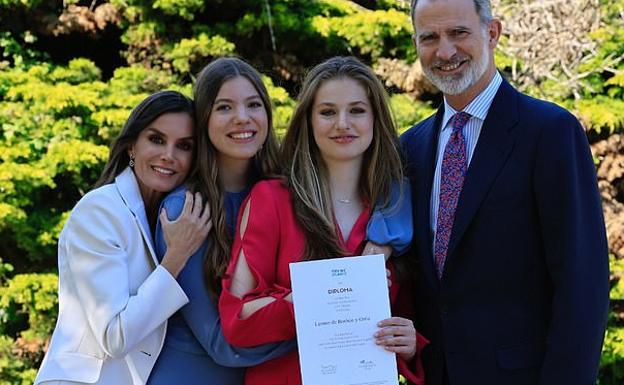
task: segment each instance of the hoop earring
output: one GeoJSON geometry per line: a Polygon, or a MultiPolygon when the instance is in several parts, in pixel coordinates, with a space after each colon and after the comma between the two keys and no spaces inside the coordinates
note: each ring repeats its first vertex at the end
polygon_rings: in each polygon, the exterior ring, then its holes
{"type": "Polygon", "coordinates": [[[135,158],[134,154],[130,154],[130,159],[128,164],[130,168],[134,168],[135,164],[135,158]]]}

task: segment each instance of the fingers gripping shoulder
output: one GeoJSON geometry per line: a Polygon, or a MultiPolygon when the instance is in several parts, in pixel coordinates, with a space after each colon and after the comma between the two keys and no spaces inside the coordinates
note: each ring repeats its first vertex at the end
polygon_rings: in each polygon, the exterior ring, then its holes
{"type": "Polygon", "coordinates": [[[186,197],[185,194],[187,190],[183,188],[178,188],[166,196],[164,200],[162,201],[159,212],[165,209],[167,216],[168,221],[174,221],[181,215],[184,205],[186,197]]]}

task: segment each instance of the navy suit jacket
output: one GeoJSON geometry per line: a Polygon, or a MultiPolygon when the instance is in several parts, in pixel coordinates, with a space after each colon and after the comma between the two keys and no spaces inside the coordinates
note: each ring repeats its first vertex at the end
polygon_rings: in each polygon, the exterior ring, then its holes
{"type": "Polygon", "coordinates": [[[432,235],[430,229],[430,197],[443,107],[433,116],[413,127],[400,137],[412,183],[415,233],[416,287],[416,329],[432,341],[423,355],[428,385],[440,384],[445,364],[452,385],[528,385],[532,384],[553,385],[593,384],[596,377],[608,311],[609,273],[606,234],[593,162],[585,133],[575,117],[554,104],[532,98],[518,92],[504,80],[495,97],[483,126],[464,184],[456,211],[444,272],[440,281],[436,277],[432,253],[432,235]]]}

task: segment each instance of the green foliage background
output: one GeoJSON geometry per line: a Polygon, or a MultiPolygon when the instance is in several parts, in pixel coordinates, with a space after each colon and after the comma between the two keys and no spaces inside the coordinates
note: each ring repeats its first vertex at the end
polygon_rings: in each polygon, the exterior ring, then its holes
{"type": "MultiPolygon", "coordinates": [[[[416,59],[406,1],[288,0],[162,0],[60,1],[45,0],[0,0],[0,385],[32,383],[54,324],[57,310],[56,247],[57,237],[72,207],[97,178],[108,155],[108,144],[121,128],[132,107],[150,93],[165,88],[176,89],[190,95],[194,74],[211,59],[225,54],[244,57],[263,72],[274,104],[276,129],[282,135],[292,113],[298,84],[306,68],[334,55],[355,54],[374,67],[381,59],[398,58],[412,62],[416,59]]],[[[599,53],[581,67],[585,91],[580,98],[559,89],[555,80],[545,80],[540,88],[527,91],[571,108],[583,121],[593,142],[624,131],[624,67],[621,60],[611,72],[604,71],[603,62],[624,55],[624,0],[603,1],[603,27],[591,35],[599,44],[599,53]]],[[[624,323],[617,306],[610,319],[601,367],[600,384],[621,384],[624,380],[624,323]]],[[[405,129],[432,113],[441,96],[424,92],[419,100],[393,86],[391,100],[399,128],[405,129]]],[[[624,280],[613,279],[612,299],[616,305],[624,301],[624,280]]],[[[624,275],[624,261],[613,258],[612,267],[615,278],[624,275]]],[[[497,60],[502,70],[510,71],[511,59],[498,52],[497,60]]]]}

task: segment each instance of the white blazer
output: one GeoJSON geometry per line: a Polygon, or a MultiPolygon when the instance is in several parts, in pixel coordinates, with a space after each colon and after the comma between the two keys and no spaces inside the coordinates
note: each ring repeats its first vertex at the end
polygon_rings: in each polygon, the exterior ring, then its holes
{"type": "Polygon", "coordinates": [[[59,285],[59,314],[49,347],[34,384],[61,384],[136,385],[145,384],[162,347],[165,335],[167,318],[189,301],[174,278],[157,261],[143,203],[133,171],[128,167],[112,183],[89,192],[75,206],[60,235],[58,249],[59,285]]]}

